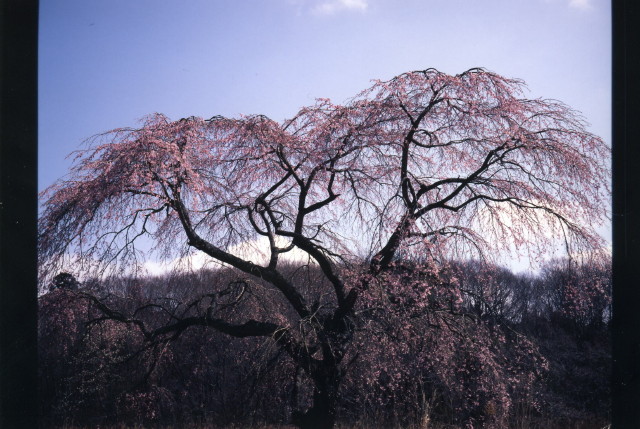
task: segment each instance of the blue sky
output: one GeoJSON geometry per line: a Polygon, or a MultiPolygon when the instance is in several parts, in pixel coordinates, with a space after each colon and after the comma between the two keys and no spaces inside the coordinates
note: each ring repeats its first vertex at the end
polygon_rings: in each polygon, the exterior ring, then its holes
{"type": "Polygon", "coordinates": [[[40,0],[39,65],[39,187],[41,191],[67,172],[72,162],[64,157],[79,147],[86,137],[118,127],[133,126],[145,115],[158,111],[172,118],[260,113],[279,121],[294,115],[301,106],[312,104],[315,98],[326,97],[339,104],[369,86],[371,79],[388,79],[403,72],[433,67],[453,75],[479,65],[502,75],[524,79],[530,90],[528,97],[556,98],[582,112],[591,125],[590,130],[611,142],[611,31],[610,0],[114,0],[104,1],[74,0],[40,0]]]}
{"type": "Polygon", "coordinates": [[[592,125],[591,130],[610,142],[610,0],[160,0],[112,0],[103,2],[82,0],[41,0],[39,44],[39,189],[44,189],[66,173],[71,163],[64,157],[91,135],[121,126],[135,126],[140,117],[153,112],[162,112],[175,119],[189,115],[203,116],[261,113],[279,121],[291,116],[300,108],[323,96],[340,103],[369,86],[371,78],[387,79],[406,71],[433,67],[453,75],[478,65],[507,76],[525,79],[529,87],[529,96],[560,99],[583,113],[592,125]]]}

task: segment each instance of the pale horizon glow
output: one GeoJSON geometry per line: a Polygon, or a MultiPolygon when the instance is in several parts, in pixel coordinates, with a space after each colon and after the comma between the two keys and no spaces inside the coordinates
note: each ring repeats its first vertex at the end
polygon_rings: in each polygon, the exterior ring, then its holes
{"type": "MultiPolygon", "coordinates": [[[[180,271],[196,270],[206,268],[217,268],[225,265],[202,252],[197,252],[186,257],[182,257],[167,261],[145,261],[142,266],[150,275],[161,275],[175,270],[180,271]]],[[[269,244],[266,237],[261,237],[251,241],[241,243],[228,249],[229,253],[259,265],[266,266],[269,261],[269,244]]],[[[280,255],[279,263],[285,263],[289,262],[298,263],[316,263],[308,254],[296,248],[288,252],[280,255]]],[[[284,247],[286,243],[277,243],[279,246],[284,247]]]]}

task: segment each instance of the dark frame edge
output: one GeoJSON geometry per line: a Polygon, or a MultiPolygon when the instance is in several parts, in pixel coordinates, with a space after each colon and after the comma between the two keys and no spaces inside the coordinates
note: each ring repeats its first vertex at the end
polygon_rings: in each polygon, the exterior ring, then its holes
{"type": "Polygon", "coordinates": [[[0,428],[38,428],[37,377],[37,256],[36,252],[37,236],[37,72],[38,0],[0,0],[0,258],[0,428]]]}
{"type": "Polygon", "coordinates": [[[637,179],[640,162],[637,138],[632,133],[640,117],[639,102],[640,88],[637,70],[639,55],[637,34],[638,17],[638,3],[631,0],[612,0],[613,33],[613,101],[612,105],[613,137],[612,149],[613,191],[613,255],[612,380],[612,429],[640,428],[640,235],[640,193],[637,179]]]}

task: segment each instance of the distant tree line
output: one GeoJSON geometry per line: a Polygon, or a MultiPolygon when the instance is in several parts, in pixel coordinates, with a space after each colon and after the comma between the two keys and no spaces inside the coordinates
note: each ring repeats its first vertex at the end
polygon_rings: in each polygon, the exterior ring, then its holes
{"type": "MultiPolygon", "coordinates": [[[[476,427],[511,427],[526,423],[531,427],[600,427],[608,420],[609,398],[611,287],[609,265],[577,265],[564,260],[549,261],[538,274],[516,274],[505,268],[476,260],[448,263],[440,282],[421,296],[413,289],[425,274],[408,261],[397,261],[385,288],[373,289],[365,306],[357,308],[358,317],[337,407],[337,420],[346,425],[362,424],[366,427],[414,427],[426,421],[446,427],[461,427],[470,422],[476,427]]],[[[51,283],[50,292],[39,298],[40,420],[43,427],[60,427],[66,423],[90,426],[125,423],[152,426],[193,423],[215,426],[299,423],[306,417],[301,411],[312,407],[314,386],[300,366],[269,339],[249,336],[240,339],[199,326],[149,340],[134,323],[143,323],[147,327],[161,327],[186,318],[207,307],[207,300],[216,299],[226,318],[240,325],[246,317],[265,317],[276,309],[286,315],[286,302],[260,283],[223,268],[153,277],[79,281],[70,273],[60,273],[51,283]]],[[[312,296],[323,293],[323,276],[316,265],[289,264],[285,270],[307,288],[304,292],[312,296]]]]}

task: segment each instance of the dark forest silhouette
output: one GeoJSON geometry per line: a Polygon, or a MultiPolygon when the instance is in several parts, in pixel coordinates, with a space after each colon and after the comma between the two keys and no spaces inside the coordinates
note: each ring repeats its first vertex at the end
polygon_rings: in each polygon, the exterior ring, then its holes
{"type": "MultiPolygon", "coordinates": [[[[463,301],[458,315],[450,318],[461,331],[448,336],[443,348],[433,347],[441,338],[433,333],[448,328],[436,318],[399,313],[384,316],[371,313],[369,324],[357,327],[353,348],[357,349],[341,387],[338,416],[342,424],[369,427],[420,427],[428,416],[431,425],[462,425],[470,419],[487,427],[498,418],[505,427],[568,427],[601,428],[609,418],[610,338],[609,331],[611,287],[608,267],[571,267],[564,261],[549,262],[538,275],[518,274],[494,265],[473,261],[451,264],[451,271],[460,279],[463,301]],[[576,300],[571,288],[598,289],[588,300],[576,300]],[[417,337],[411,339],[394,337],[409,320],[417,337]],[[507,342],[487,360],[483,349],[495,347],[499,335],[507,342]],[[408,347],[402,354],[392,353],[379,345],[395,343],[408,347]],[[515,385],[491,377],[488,373],[520,378],[515,385]],[[506,385],[510,406],[505,409],[498,395],[506,385]],[[458,370],[465,366],[473,370],[465,373],[458,370]],[[402,375],[393,381],[393,371],[402,375]]],[[[283,351],[261,338],[233,338],[204,327],[193,328],[172,340],[147,343],[139,332],[127,325],[111,320],[96,305],[95,296],[131,318],[138,318],[150,326],[166,324],[165,309],[180,312],[209,294],[230,291],[234,300],[243,279],[228,268],[137,279],[124,278],[107,282],[87,281],[77,290],[62,284],[40,298],[39,337],[41,420],[44,427],[55,427],[67,422],[90,426],[121,423],[145,425],[187,423],[224,427],[230,425],[285,424],[300,418],[300,411],[311,406],[312,386],[301,369],[283,351]]],[[[228,316],[232,319],[260,312],[263,298],[244,297],[228,316]]],[[[318,267],[290,265],[286,270],[304,272],[310,279],[305,292],[321,294],[313,282],[322,277],[318,267]]]]}

